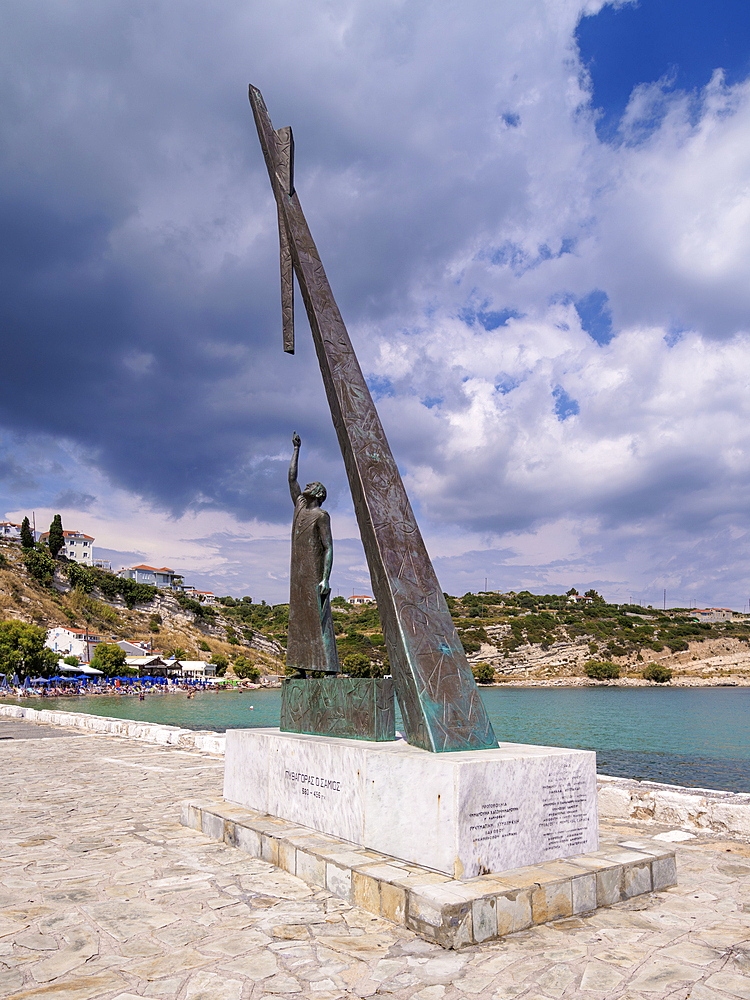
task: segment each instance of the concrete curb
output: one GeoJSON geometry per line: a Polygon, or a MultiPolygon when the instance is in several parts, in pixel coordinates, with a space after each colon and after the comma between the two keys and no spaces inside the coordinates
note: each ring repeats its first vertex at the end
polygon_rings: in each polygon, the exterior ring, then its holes
{"type": "MultiPolygon", "coordinates": [[[[601,775],[597,775],[599,815],[609,818],[643,821],[707,833],[718,833],[746,838],[750,837],[750,794],[687,787],[601,775]]],[[[225,754],[225,736],[209,731],[194,731],[172,726],[20,706],[0,704],[0,715],[46,724],[72,727],[165,745],[177,745],[181,747],[221,755],[225,754]]]]}
{"type": "Polygon", "coordinates": [[[0,705],[0,715],[42,724],[79,728],[93,732],[130,738],[163,745],[171,745],[220,755],[224,754],[225,736],[209,731],[194,731],[172,726],[83,714],[31,708],[26,706],[0,705]]]}

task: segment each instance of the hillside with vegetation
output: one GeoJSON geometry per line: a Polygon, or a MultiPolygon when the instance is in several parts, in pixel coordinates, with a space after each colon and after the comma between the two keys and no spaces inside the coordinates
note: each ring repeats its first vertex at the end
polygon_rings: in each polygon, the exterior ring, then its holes
{"type": "MultiPolygon", "coordinates": [[[[485,683],[558,684],[581,683],[750,683],[750,616],[737,616],[731,621],[712,623],[694,621],[689,609],[660,610],[632,605],[612,605],[590,590],[588,601],[574,602],[572,589],[568,594],[534,595],[527,591],[466,593],[461,597],[445,596],[459,635],[478,681],[485,683]]],[[[59,625],[88,630],[111,640],[151,641],[154,651],[189,659],[210,659],[239,676],[251,665],[264,674],[283,674],[288,625],[288,604],[255,603],[248,597],[220,597],[215,607],[177,592],[162,591],[57,557],[41,546],[23,548],[17,543],[0,540],[0,621],[16,620],[47,628],[59,625]]],[[[339,597],[332,600],[332,613],[342,667],[353,676],[382,676],[389,672],[388,657],[376,605],[352,606],[339,597]]]]}
{"type": "MultiPolygon", "coordinates": [[[[230,608],[209,606],[178,593],[160,590],[64,559],[55,559],[40,545],[24,549],[17,543],[0,540],[0,620],[25,622],[45,630],[57,626],[85,629],[110,641],[126,640],[151,643],[152,649],[167,657],[174,653],[178,658],[212,660],[231,675],[235,664],[254,666],[264,675],[284,673],[283,648],[273,635],[256,628],[230,608]]],[[[246,600],[239,605],[249,607],[246,600]]]]}
{"type": "Polygon", "coordinates": [[[633,605],[610,605],[594,592],[588,592],[591,600],[574,604],[572,593],[537,595],[526,592],[468,594],[458,599],[446,595],[453,619],[476,674],[485,663],[484,674],[499,682],[524,680],[554,682],[628,681],[632,682],[656,680],[653,664],[659,677],[671,671],[673,682],[750,683],[750,616],[737,616],[731,621],[712,623],[695,621],[689,608],[660,610],[633,605]],[[608,676],[596,676],[595,664],[613,664],[608,676]]]}

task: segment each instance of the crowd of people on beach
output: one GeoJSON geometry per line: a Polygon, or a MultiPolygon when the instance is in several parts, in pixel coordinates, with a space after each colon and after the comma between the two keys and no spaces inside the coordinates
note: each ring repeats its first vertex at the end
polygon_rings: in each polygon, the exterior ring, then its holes
{"type": "Polygon", "coordinates": [[[0,697],[9,697],[21,699],[42,698],[59,698],[89,696],[129,696],[144,700],[148,696],[184,693],[188,699],[194,698],[197,693],[258,688],[257,684],[230,683],[184,679],[117,677],[83,681],[78,679],[59,678],[45,679],[36,677],[21,685],[8,684],[0,688],[0,697]]]}

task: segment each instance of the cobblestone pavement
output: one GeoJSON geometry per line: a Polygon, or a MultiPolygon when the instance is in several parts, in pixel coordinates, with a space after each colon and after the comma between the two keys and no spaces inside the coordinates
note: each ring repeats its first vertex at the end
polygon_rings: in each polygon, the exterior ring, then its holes
{"type": "MultiPolygon", "coordinates": [[[[0,997],[54,1000],[101,998],[179,1000],[248,1000],[273,995],[325,999],[379,996],[428,1000],[584,997],[590,1000],[719,1000],[730,997],[750,999],[750,844],[700,836],[678,846],[678,887],[599,911],[588,917],[567,919],[516,934],[492,944],[449,953],[266,864],[178,825],[180,801],[188,796],[220,796],[224,760],[206,754],[69,730],[54,738],[29,722],[17,736],[1,721],[0,762],[3,807],[0,825],[0,997]]],[[[659,831],[652,825],[606,825],[610,831],[652,836],[659,831]]]]}

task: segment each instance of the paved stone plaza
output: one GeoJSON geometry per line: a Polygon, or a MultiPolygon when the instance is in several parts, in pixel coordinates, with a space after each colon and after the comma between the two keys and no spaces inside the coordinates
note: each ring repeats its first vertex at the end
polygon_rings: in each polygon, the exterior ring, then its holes
{"type": "MultiPolygon", "coordinates": [[[[678,886],[581,917],[562,920],[457,952],[446,951],[275,868],[179,825],[180,802],[187,797],[220,797],[224,759],[196,751],[0,718],[0,754],[3,800],[0,852],[0,997],[54,1000],[148,997],[172,1000],[248,1000],[268,995],[329,999],[378,996],[427,1000],[578,997],[619,1000],[718,1000],[733,997],[750,999],[750,843],[704,835],[678,845],[678,886]]],[[[603,823],[604,834],[652,837],[665,827],[603,823]]]]}

